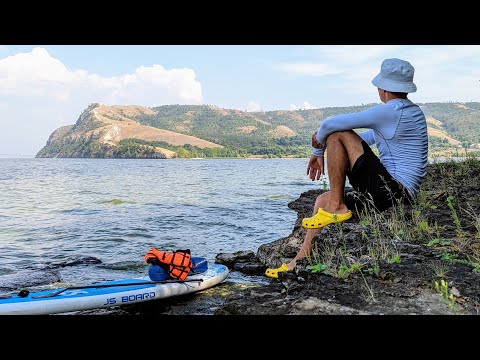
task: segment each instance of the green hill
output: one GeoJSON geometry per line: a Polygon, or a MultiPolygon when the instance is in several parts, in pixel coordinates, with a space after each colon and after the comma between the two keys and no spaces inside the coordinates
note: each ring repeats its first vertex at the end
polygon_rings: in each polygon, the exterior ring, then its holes
{"type": "MultiPolygon", "coordinates": [[[[80,116],[75,124],[55,130],[50,137],[45,147],[40,150],[36,157],[99,157],[140,158],[203,157],[243,157],[252,156],[275,157],[308,157],[311,151],[310,144],[310,137],[324,119],[337,114],[358,112],[376,104],[345,107],[334,107],[306,110],[287,111],[249,112],[206,105],[168,105],[151,108],[136,106],[109,106],[98,104],[91,104],[80,116]]],[[[475,148],[480,149],[480,103],[467,103],[450,102],[419,104],[425,113],[428,123],[430,148],[432,152],[446,149],[475,148]]]]}

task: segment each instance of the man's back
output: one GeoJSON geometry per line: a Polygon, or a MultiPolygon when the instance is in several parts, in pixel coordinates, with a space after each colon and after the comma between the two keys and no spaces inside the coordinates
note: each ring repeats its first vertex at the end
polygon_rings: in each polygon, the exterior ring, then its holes
{"type": "Polygon", "coordinates": [[[383,131],[383,134],[375,129],[375,142],[379,152],[380,161],[394,178],[403,184],[412,195],[416,195],[419,190],[421,182],[426,175],[426,171],[428,160],[428,141],[427,126],[425,116],[420,107],[408,99],[402,99],[398,98],[389,101],[387,104],[380,106],[392,106],[393,110],[399,115],[398,121],[391,122],[389,131],[383,131]]]}

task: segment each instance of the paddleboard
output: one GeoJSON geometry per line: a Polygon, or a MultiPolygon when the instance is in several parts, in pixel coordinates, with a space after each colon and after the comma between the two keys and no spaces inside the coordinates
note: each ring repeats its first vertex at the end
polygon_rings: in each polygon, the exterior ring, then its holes
{"type": "Polygon", "coordinates": [[[75,311],[105,308],[161,299],[197,292],[219,284],[228,276],[229,270],[224,264],[209,264],[207,269],[204,273],[188,275],[184,282],[174,280],[152,281],[148,276],[137,278],[129,278],[86,285],[33,292],[25,296],[14,295],[4,298],[0,298],[0,315],[41,315],[63,313],[75,311]]]}

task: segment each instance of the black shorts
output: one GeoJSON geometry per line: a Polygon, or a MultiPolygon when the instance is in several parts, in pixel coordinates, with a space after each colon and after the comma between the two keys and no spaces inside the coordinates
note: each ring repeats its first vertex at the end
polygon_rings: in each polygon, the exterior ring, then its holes
{"type": "Polygon", "coordinates": [[[403,185],[394,179],[386,169],[365,141],[361,140],[364,152],[356,161],[351,171],[347,170],[347,176],[351,185],[355,191],[346,190],[345,195],[345,204],[351,210],[359,210],[359,204],[363,207],[373,202],[378,211],[382,211],[387,209],[399,201],[403,203],[408,203],[412,200],[408,192],[403,185]]]}

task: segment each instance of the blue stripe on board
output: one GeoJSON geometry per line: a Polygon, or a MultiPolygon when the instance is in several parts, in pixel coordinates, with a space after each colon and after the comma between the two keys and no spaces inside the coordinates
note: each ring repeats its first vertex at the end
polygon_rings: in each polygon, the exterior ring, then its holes
{"type": "MultiPolygon", "coordinates": [[[[54,297],[48,298],[32,298],[32,296],[46,295],[61,290],[62,288],[31,293],[26,297],[22,298],[17,296],[7,299],[2,299],[0,303],[13,303],[32,302],[50,300],[55,300],[77,298],[94,296],[108,294],[112,294],[129,291],[150,288],[155,287],[155,284],[146,284],[144,285],[139,285],[125,286],[102,288],[98,288],[76,289],[68,290],[54,297]]],[[[110,284],[137,283],[151,280],[146,280],[131,278],[129,279],[125,279],[100,283],[94,285],[110,284]]]]}

